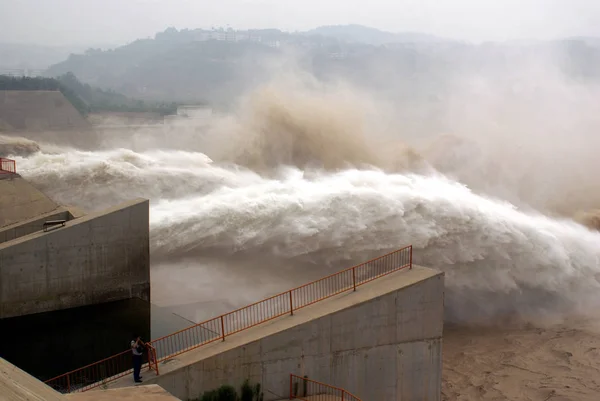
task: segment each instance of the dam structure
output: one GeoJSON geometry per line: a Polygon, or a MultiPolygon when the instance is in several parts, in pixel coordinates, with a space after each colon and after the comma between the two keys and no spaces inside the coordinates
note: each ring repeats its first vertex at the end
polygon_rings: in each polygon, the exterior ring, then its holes
{"type": "Polygon", "coordinates": [[[69,100],[58,90],[49,91],[39,90],[0,90],[0,125],[5,131],[48,132],[70,130],[80,132],[90,128],[89,124],[73,106],[69,100]]]}
{"type": "Polygon", "coordinates": [[[44,380],[63,372],[112,354],[122,347],[110,338],[129,337],[132,332],[150,333],[149,204],[147,199],[136,199],[100,211],[87,213],[76,208],[58,204],[19,175],[15,161],[0,157],[0,329],[4,341],[0,342],[0,356],[37,378],[44,380]],[[107,320],[113,321],[113,325],[106,325],[107,320]],[[41,363],[41,358],[52,363],[41,363]]]}
{"type": "MultiPolygon", "coordinates": [[[[412,264],[412,246],[399,250],[258,302],[147,343],[142,385],[157,385],[180,400],[198,399],[205,392],[227,385],[238,387],[246,380],[260,384],[266,401],[297,398],[309,400],[313,396],[329,394],[332,400],[410,400],[439,401],[441,396],[442,343],[444,295],[444,277],[443,272],[412,264]],[[306,389],[321,388],[310,395],[306,389]],[[315,387],[305,384],[320,383],[315,387]]],[[[99,398],[103,392],[133,387],[130,349],[114,356],[48,380],[46,384],[61,394],[96,393],[99,398]]]]}
{"type": "MultiPolygon", "coordinates": [[[[0,319],[9,318],[134,298],[150,302],[149,239],[149,200],[138,199],[98,212],[86,214],[80,210],[59,205],[18,175],[15,168],[4,168],[0,178],[0,319]]],[[[2,166],[15,166],[7,159],[2,159],[2,166]]]]}
{"type": "MultiPolygon", "coordinates": [[[[122,301],[135,300],[150,304],[149,201],[138,198],[101,211],[89,212],[55,202],[18,174],[16,163],[0,154],[0,332],[10,334],[0,346],[0,399],[19,400],[193,400],[226,384],[239,388],[245,381],[260,385],[265,401],[288,399],[346,401],[412,400],[441,401],[442,347],[444,298],[444,273],[413,263],[412,245],[323,278],[146,343],[142,385],[133,385],[130,337],[134,331],[147,339],[150,332],[149,308],[139,322],[130,322],[141,313],[121,314],[121,320],[89,309],[101,305],[122,311],[122,301]],[[35,371],[41,366],[48,370],[35,371]]],[[[97,139],[93,128],[59,91],[0,91],[0,130],[6,135],[89,148],[97,139]]]]}
{"type": "Polygon", "coordinates": [[[90,123],[59,90],[0,90],[0,133],[9,136],[27,137],[32,140],[78,147],[84,149],[98,144],[98,139],[90,123]]]}
{"type": "MultiPolygon", "coordinates": [[[[289,399],[311,400],[325,395],[331,400],[411,400],[440,401],[441,393],[444,276],[442,272],[413,264],[411,245],[380,257],[152,341],[147,343],[142,385],[134,386],[131,373],[131,349],[116,345],[123,351],[97,362],[76,359],[91,349],[89,343],[77,343],[85,328],[73,334],[63,327],[51,347],[63,346],[56,355],[47,356],[48,350],[27,339],[28,346],[10,346],[36,363],[17,368],[4,351],[0,360],[0,390],[16,399],[92,400],[120,399],[192,400],[223,385],[238,387],[246,380],[260,384],[266,401],[289,399]],[[59,366],[63,359],[82,367],[42,381],[29,374],[40,363],[37,354],[59,366]]],[[[70,310],[132,298],[150,301],[148,200],[138,199],[99,212],[89,213],[57,204],[18,175],[13,161],[1,159],[0,181],[0,323],[70,310]]],[[[129,338],[130,332],[122,331],[105,337],[129,338]]],[[[111,318],[105,316],[103,326],[111,326],[111,318]]],[[[45,344],[49,342],[47,335],[39,340],[45,344]]]]}

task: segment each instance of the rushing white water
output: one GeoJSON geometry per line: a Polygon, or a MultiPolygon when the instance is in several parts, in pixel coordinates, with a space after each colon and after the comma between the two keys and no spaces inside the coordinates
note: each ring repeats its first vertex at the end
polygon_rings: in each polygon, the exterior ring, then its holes
{"type": "Polygon", "coordinates": [[[151,198],[151,232],[153,253],[164,256],[203,252],[269,254],[288,259],[309,259],[324,265],[346,259],[362,258],[411,244],[415,247],[415,262],[442,269],[446,272],[448,317],[461,320],[494,319],[507,315],[531,319],[547,314],[552,318],[593,311],[600,289],[600,234],[569,220],[556,220],[540,215],[523,213],[511,204],[477,195],[464,186],[439,175],[392,174],[375,169],[347,169],[338,171],[304,170],[283,166],[266,178],[239,166],[216,165],[204,154],[181,151],[151,151],[139,153],[123,149],[101,152],[67,150],[54,154],[39,152],[27,157],[17,157],[20,173],[61,202],[71,203],[77,198],[79,207],[96,208],[137,196],[151,198]]]}
{"type": "MultiPolygon", "coordinates": [[[[508,94],[495,82],[482,94],[455,95],[448,113],[448,126],[467,134],[463,137],[445,136],[429,142],[420,132],[406,133],[386,102],[376,102],[367,94],[347,86],[327,85],[317,81],[278,80],[250,94],[232,114],[214,115],[210,120],[178,132],[166,132],[161,125],[146,131],[97,133],[104,151],[91,143],[89,152],[10,138],[0,142],[0,153],[15,153],[19,172],[58,201],[94,211],[137,196],[151,199],[151,247],[154,259],[174,269],[184,264],[182,258],[197,255],[218,260],[243,259],[245,263],[231,269],[233,276],[247,278],[244,270],[263,269],[254,276],[286,278],[292,269],[307,277],[310,266],[330,274],[331,269],[410,244],[414,245],[414,262],[445,270],[447,318],[451,320],[497,322],[499,318],[559,319],[572,314],[592,315],[600,304],[600,234],[569,219],[552,219],[541,212],[571,217],[582,210],[590,215],[579,219],[593,228],[599,215],[594,212],[600,199],[596,176],[600,165],[595,152],[600,121],[593,112],[598,91],[556,80],[537,79],[535,74],[522,82],[534,82],[524,94],[508,94]],[[481,194],[493,194],[528,209],[520,209],[509,202],[487,198],[481,194]],[[443,176],[434,169],[451,174],[455,180],[443,176]],[[472,185],[473,192],[458,181],[472,185]]],[[[211,281],[211,265],[197,280],[211,281]]],[[[195,279],[191,267],[185,275],[186,283],[195,279]]]]}

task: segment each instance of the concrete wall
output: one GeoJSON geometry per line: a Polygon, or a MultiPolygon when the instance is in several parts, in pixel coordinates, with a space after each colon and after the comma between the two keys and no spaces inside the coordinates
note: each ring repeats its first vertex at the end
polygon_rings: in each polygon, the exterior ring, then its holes
{"type": "Polygon", "coordinates": [[[25,221],[1,228],[0,229],[0,243],[12,240],[29,234],[43,230],[43,223],[50,220],[69,220],[73,219],[73,215],[67,210],[63,208],[59,208],[54,212],[46,213],[39,217],[31,219],[25,221]]]}
{"type": "Polygon", "coordinates": [[[65,97],[60,91],[0,91],[0,119],[4,126],[17,130],[37,131],[60,130],[83,130],[90,129],[90,125],[65,97]]]}
{"type": "Polygon", "coordinates": [[[366,401],[437,401],[441,399],[442,344],[444,287],[442,274],[436,274],[407,287],[394,290],[386,294],[290,328],[166,373],[150,380],[183,400],[195,398],[207,391],[226,383],[238,386],[247,378],[254,382],[260,382],[265,392],[265,400],[284,399],[289,395],[289,374],[293,373],[346,389],[366,401]]]}
{"type": "Polygon", "coordinates": [[[67,145],[87,149],[95,149],[101,141],[86,118],[82,116],[64,96],[60,91],[0,91],[0,131],[10,136],[22,136],[34,141],[50,142],[59,145],[67,145]]]}
{"type": "Polygon", "coordinates": [[[10,318],[0,319],[0,333],[9,333],[10,341],[0,341],[0,356],[37,378],[43,381],[82,367],[117,354],[128,348],[128,343],[135,332],[147,339],[150,338],[151,312],[150,304],[136,298],[126,300],[106,303],[10,318]],[[40,356],[52,363],[40,363],[40,356]]]}
{"type": "Polygon", "coordinates": [[[67,222],[66,226],[47,232],[38,232],[0,244],[0,318],[4,318],[127,299],[136,297],[150,301],[149,252],[149,204],[147,200],[139,199],[98,213],[94,213],[67,222]]]}

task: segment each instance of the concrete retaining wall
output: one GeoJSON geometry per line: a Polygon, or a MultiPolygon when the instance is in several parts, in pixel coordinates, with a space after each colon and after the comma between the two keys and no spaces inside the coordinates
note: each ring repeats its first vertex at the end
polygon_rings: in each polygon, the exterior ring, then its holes
{"type": "Polygon", "coordinates": [[[6,126],[16,130],[42,131],[55,130],[85,130],[90,128],[89,123],[84,118],[63,95],[60,91],[0,91],[0,120],[6,126]]]}
{"type": "Polygon", "coordinates": [[[0,341],[0,356],[35,377],[43,381],[82,367],[114,355],[127,349],[129,340],[136,332],[144,338],[150,338],[151,313],[150,304],[134,297],[133,299],[54,311],[4,319],[0,319],[0,333],[10,333],[10,341],[0,341]],[[52,363],[40,363],[40,356],[52,363]]]}
{"type": "Polygon", "coordinates": [[[408,400],[413,401],[439,401],[441,397],[442,342],[443,320],[443,274],[437,274],[414,284],[282,331],[208,358],[160,375],[150,381],[161,386],[177,397],[186,400],[196,398],[206,391],[227,383],[238,387],[247,378],[254,382],[260,382],[265,392],[265,400],[287,399],[289,392],[289,374],[293,373],[346,389],[366,401],[408,400]]]}
{"type": "Polygon", "coordinates": [[[138,199],[98,213],[93,213],[66,223],[65,227],[46,232],[37,232],[0,244],[0,318],[4,318],[120,300],[136,297],[150,301],[149,254],[149,204],[147,200],[138,199]]]}

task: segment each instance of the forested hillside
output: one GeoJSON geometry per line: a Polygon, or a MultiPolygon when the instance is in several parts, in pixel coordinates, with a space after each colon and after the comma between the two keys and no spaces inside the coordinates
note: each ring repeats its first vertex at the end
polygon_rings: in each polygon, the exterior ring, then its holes
{"type": "Polygon", "coordinates": [[[84,54],[74,55],[48,69],[46,75],[59,77],[71,71],[84,83],[133,98],[154,101],[160,100],[227,104],[249,89],[278,73],[297,66],[323,80],[344,80],[394,100],[429,101],[446,95],[462,85],[463,80],[478,77],[496,82],[515,79],[516,73],[524,69],[535,68],[549,70],[554,69],[572,81],[600,82],[600,42],[592,38],[523,43],[496,43],[468,44],[415,33],[394,34],[354,25],[317,28],[310,32],[288,33],[275,30],[242,31],[224,30],[178,30],[170,28],[151,39],[145,39],[111,50],[90,49],[84,54]]]}

